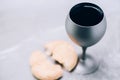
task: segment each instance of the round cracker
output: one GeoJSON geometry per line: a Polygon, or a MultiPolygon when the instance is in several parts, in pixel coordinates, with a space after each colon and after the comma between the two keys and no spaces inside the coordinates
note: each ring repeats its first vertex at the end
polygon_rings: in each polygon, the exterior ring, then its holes
{"type": "Polygon", "coordinates": [[[70,71],[75,67],[77,63],[78,57],[74,49],[71,45],[67,44],[63,44],[58,46],[53,50],[53,53],[52,58],[59,62],[60,63],[64,66],[66,70],[70,71]]]}

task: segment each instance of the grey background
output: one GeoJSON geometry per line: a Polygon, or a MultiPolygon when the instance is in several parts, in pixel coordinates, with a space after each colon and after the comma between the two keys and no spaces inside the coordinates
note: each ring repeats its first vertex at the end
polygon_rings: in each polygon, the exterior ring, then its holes
{"type": "Polygon", "coordinates": [[[98,71],[90,75],[84,76],[76,74],[65,72],[63,78],[60,79],[63,80],[119,80],[120,76],[120,62],[119,64],[120,58],[120,28],[120,1],[118,0],[0,0],[0,80],[35,80],[31,73],[29,65],[29,57],[32,51],[36,50],[38,49],[43,50],[43,46],[47,41],[62,39],[71,42],[75,48],[78,53],[82,52],[80,47],[79,47],[73,43],[71,41],[68,37],[65,31],[64,25],[66,16],[67,15],[70,8],[77,3],[85,1],[92,2],[98,5],[102,8],[105,13],[107,20],[107,30],[105,35],[101,41],[87,50],[88,54],[90,54],[94,56],[97,56],[97,59],[99,59],[101,63],[99,68],[98,71]]]}

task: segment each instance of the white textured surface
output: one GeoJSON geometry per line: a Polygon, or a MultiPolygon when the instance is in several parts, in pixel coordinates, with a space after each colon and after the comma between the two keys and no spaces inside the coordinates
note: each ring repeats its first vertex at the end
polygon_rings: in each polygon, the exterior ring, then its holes
{"type": "MultiPolygon", "coordinates": [[[[97,57],[101,59],[101,64],[99,70],[93,74],[85,76],[77,75],[65,72],[65,75],[60,79],[65,80],[119,80],[120,78],[120,62],[119,64],[120,58],[120,28],[120,1],[118,0],[0,0],[0,80],[35,80],[32,75],[30,71],[28,60],[30,55],[32,51],[38,49],[42,49],[42,45],[46,42],[51,40],[60,39],[64,39],[70,41],[70,40],[66,34],[64,28],[64,22],[67,14],[70,8],[75,4],[79,2],[85,1],[89,1],[95,3],[100,6],[104,10],[107,20],[108,25],[107,27],[107,31],[105,35],[101,41],[97,44],[89,48],[87,52],[99,56],[97,57]]],[[[75,46],[77,51],[81,54],[81,47],[79,50],[77,46],[75,46]]]]}

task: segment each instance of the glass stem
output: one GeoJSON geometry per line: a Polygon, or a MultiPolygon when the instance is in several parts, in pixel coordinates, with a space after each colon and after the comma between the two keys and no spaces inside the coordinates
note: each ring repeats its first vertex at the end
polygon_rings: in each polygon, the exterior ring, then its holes
{"type": "Polygon", "coordinates": [[[86,51],[87,47],[82,47],[83,52],[82,55],[82,60],[84,61],[86,57],[86,51]]]}

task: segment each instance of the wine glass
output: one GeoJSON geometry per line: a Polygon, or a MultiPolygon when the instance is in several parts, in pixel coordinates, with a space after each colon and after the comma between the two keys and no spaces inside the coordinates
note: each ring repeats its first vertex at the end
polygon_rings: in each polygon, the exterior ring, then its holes
{"type": "Polygon", "coordinates": [[[71,9],[66,19],[65,25],[66,29],[66,31],[71,40],[77,44],[82,47],[83,52],[81,56],[80,54],[79,61],[79,62],[77,66],[78,71],[77,73],[82,74],[89,74],[97,70],[99,65],[99,61],[98,63],[97,60],[90,55],[86,54],[86,51],[87,47],[91,46],[95,44],[102,38],[105,33],[106,29],[106,19],[103,11],[100,7],[95,4],[87,2],[84,2],[77,4],[71,8],[71,9]]]}

